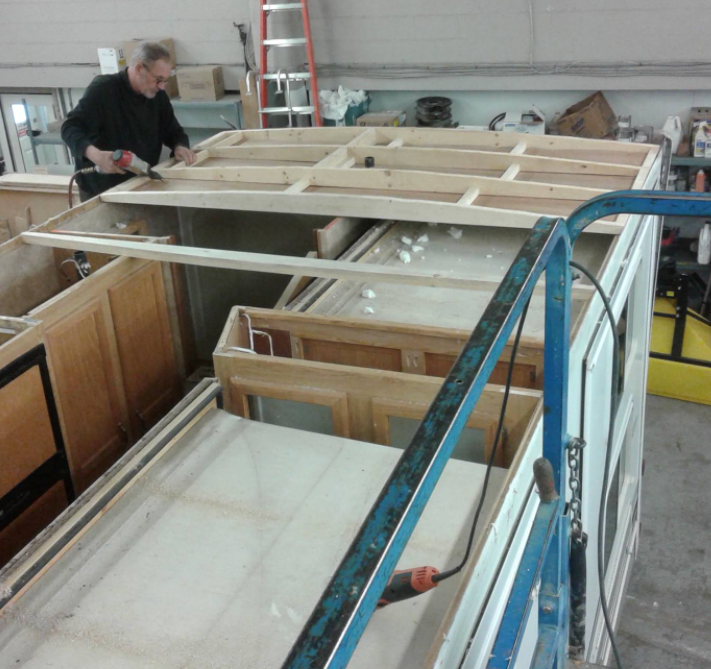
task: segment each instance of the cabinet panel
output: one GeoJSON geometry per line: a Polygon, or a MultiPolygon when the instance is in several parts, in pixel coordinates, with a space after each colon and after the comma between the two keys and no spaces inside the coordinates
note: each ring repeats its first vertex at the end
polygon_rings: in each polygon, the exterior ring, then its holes
{"type": "Polygon", "coordinates": [[[30,507],[4,529],[0,534],[0,569],[41,531],[59,515],[68,506],[66,490],[60,481],[51,488],[30,507]]]}
{"type": "MultiPolygon", "coordinates": [[[[431,353],[425,353],[427,375],[431,376],[446,377],[449,373],[456,359],[454,355],[431,353]]],[[[535,389],[537,385],[537,372],[535,364],[515,363],[512,378],[512,385],[517,387],[535,389]]],[[[487,383],[505,385],[508,374],[508,362],[498,361],[487,383]]]]}
{"type": "Polygon", "coordinates": [[[131,419],[138,435],[143,435],[180,397],[179,380],[169,321],[164,284],[159,263],[153,263],[146,268],[127,278],[108,291],[120,358],[125,391],[131,419]]]}
{"type": "Polygon", "coordinates": [[[120,396],[121,386],[117,363],[112,354],[112,343],[107,330],[106,306],[98,299],[46,330],[45,339],[55,386],[59,409],[63,424],[67,450],[77,493],[85,489],[122,455],[128,444],[127,423],[120,396]]]}
{"type": "Polygon", "coordinates": [[[316,362],[322,362],[393,371],[402,371],[402,355],[399,349],[338,342],[321,341],[314,339],[303,339],[304,359],[316,362]]]}
{"type": "Polygon", "coordinates": [[[33,367],[7,385],[0,389],[0,459],[2,463],[0,467],[0,498],[56,453],[56,447],[45,399],[39,367],[33,367]]]}

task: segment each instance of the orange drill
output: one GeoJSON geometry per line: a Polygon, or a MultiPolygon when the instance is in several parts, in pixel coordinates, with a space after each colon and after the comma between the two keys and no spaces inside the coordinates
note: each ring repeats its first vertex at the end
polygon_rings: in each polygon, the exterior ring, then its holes
{"type": "Polygon", "coordinates": [[[117,166],[122,169],[127,170],[137,175],[150,177],[151,179],[162,180],[162,177],[156,172],[144,161],[134,154],[128,151],[119,149],[114,152],[112,157],[117,166]]]}
{"type": "Polygon", "coordinates": [[[382,608],[389,604],[405,600],[426,592],[436,587],[439,583],[433,578],[440,573],[438,569],[430,566],[425,566],[412,569],[394,571],[385,588],[378,603],[378,608],[382,608]]]}

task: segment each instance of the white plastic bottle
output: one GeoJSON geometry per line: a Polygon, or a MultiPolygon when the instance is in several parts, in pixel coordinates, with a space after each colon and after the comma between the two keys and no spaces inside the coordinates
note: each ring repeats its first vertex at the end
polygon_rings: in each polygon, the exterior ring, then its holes
{"type": "Polygon", "coordinates": [[[711,261],[711,222],[706,222],[703,228],[700,232],[698,246],[698,252],[697,259],[699,264],[709,264],[711,261]]]}

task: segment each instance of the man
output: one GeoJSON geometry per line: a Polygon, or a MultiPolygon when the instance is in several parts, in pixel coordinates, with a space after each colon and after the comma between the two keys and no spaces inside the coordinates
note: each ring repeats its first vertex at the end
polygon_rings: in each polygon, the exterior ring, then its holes
{"type": "Polygon", "coordinates": [[[171,103],[164,90],[166,82],[171,75],[170,52],[160,43],[144,42],[136,48],[126,70],[117,74],[99,76],[94,79],[77,105],[69,114],[62,126],[62,138],[73,153],[77,170],[95,165],[102,171],[79,176],[77,180],[82,202],[129,179],[133,175],[120,169],[112,158],[113,152],[118,149],[128,150],[152,166],[159,162],[163,144],[169,147],[175,157],[189,165],[195,162],[195,153],[190,150],[188,137],[174,115],[171,103]]]}

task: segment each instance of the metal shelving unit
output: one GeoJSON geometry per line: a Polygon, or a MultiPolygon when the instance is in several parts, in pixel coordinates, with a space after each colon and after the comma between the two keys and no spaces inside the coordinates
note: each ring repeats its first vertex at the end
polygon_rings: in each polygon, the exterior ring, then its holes
{"type": "Polygon", "coordinates": [[[230,124],[240,130],[243,126],[241,107],[241,96],[237,94],[229,94],[217,101],[203,102],[187,102],[176,98],[171,101],[176,117],[187,133],[193,146],[219,132],[231,129],[230,124]]]}
{"type": "Polygon", "coordinates": [[[671,166],[684,167],[711,168],[711,158],[671,156],[671,166]]]}

